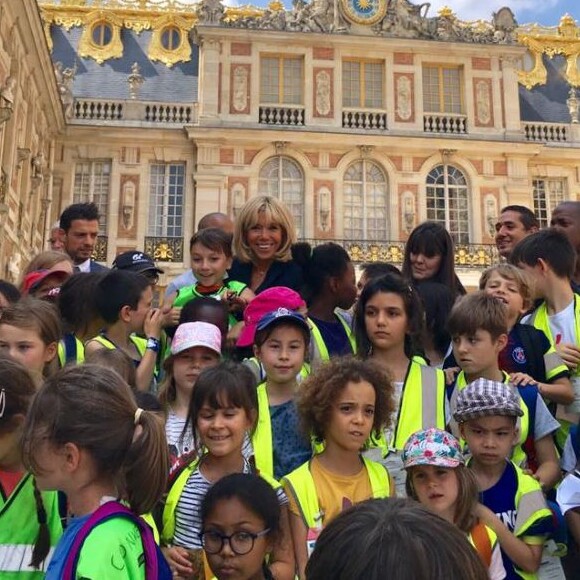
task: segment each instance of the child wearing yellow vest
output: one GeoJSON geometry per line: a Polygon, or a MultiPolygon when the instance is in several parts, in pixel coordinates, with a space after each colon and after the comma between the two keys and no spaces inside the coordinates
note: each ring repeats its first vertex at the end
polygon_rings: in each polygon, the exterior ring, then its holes
{"type": "Polygon", "coordinates": [[[572,245],[563,233],[550,228],[529,236],[516,246],[510,257],[510,262],[526,271],[534,281],[536,294],[543,300],[532,313],[522,319],[522,323],[531,325],[543,331],[571,371],[571,380],[574,391],[574,401],[566,407],[567,419],[576,424],[580,415],[580,297],[574,293],[571,287],[571,279],[575,271],[576,253],[572,245]]]}
{"type": "MultiPolygon", "coordinates": [[[[193,391],[186,427],[190,424],[193,428],[195,448],[204,450],[200,457],[188,465],[173,479],[164,505],[161,538],[164,553],[173,571],[179,575],[203,579],[202,544],[200,537],[202,530],[201,506],[204,498],[213,485],[227,475],[234,473],[256,473],[255,468],[242,452],[247,433],[253,430],[257,414],[257,399],[255,383],[251,371],[241,364],[225,361],[214,367],[205,369],[200,375],[193,391]]],[[[282,514],[280,540],[272,550],[270,564],[274,575],[282,580],[292,580],[294,575],[294,560],[291,545],[286,496],[281,485],[264,475],[262,476],[275,488],[282,514]]]]}
{"type": "Polygon", "coordinates": [[[34,580],[43,578],[56,544],[63,532],[59,514],[57,493],[53,491],[40,492],[34,477],[25,470],[22,459],[21,442],[25,417],[36,391],[34,382],[23,366],[7,358],[0,360],[0,577],[5,580],[34,580]]]}
{"type": "Polygon", "coordinates": [[[420,339],[424,328],[423,311],[418,293],[399,275],[389,274],[366,283],[357,304],[355,314],[355,335],[357,343],[358,356],[365,360],[372,360],[387,372],[392,379],[394,404],[388,432],[382,434],[377,444],[382,449],[386,464],[397,488],[397,495],[405,495],[405,474],[401,459],[401,452],[408,437],[416,431],[432,427],[445,428],[445,382],[442,370],[424,365],[424,360],[415,356],[421,349],[420,339]]]}
{"type": "Polygon", "coordinates": [[[297,388],[297,375],[303,366],[310,338],[310,332],[307,322],[299,313],[283,308],[278,309],[265,315],[258,323],[254,341],[254,354],[265,370],[266,380],[258,385],[258,419],[256,428],[252,436],[252,442],[256,466],[260,472],[278,480],[294,470],[311,457],[312,449],[309,437],[302,432],[294,399],[297,388]]]}
{"type": "Polygon", "coordinates": [[[503,580],[506,575],[496,534],[493,530],[480,522],[476,514],[478,499],[477,483],[472,472],[466,468],[459,442],[448,432],[432,428],[416,432],[408,440],[403,451],[403,463],[407,473],[406,486],[408,496],[418,501],[430,510],[455,525],[466,534],[488,570],[490,580],[503,580]]]}
{"type": "MultiPolygon", "coordinates": [[[[505,306],[500,300],[483,292],[474,292],[460,299],[453,308],[448,321],[448,328],[452,338],[454,356],[461,369],[453,385],[448,386],[448,395],[451,412],[455,412],[456,400],[460,393],[469,383],[481,378],[506,383],[514,392],[519,401],[523,412],[518,422],[518,440],[511,457],[519,467],[529,469],[540,482],[545,490],[551,489],[560,479],[560,470],[553,435],[559,428],[558,422],[552,417],[535,384],[520,383],[516,385],[512,384],[508,375],[499,369],[498,355],[507,344],[507,314],[505,306]]],[[[451,427],[455,436],[460,437],[456,424],[452,423],[451,427]]]]}
{"type": "Polygon", "coordinates": [[[123,350],[134,362],[136,369],[136,389],[143,391],[150,390],[155,383],[157,356],[161,348],[160,340],[163,320],[163,315],[160,309],[152,308],[153,294],[151,285],[146,277],[135,272],[124,270],[112,270],[97,284],[95,301],[99,312],[105,323],[105,329],[98,335],[85,343],[85,354],[87,355],[96,350],[106,348],[123,350]],[[135,333],[143,333],[147,338],[138,337],[135,333]]]}
{"type": "Polygon", "coordinates": [[[551,513],[546,504],[539,482],[525,473],[509,459],[512,447],[518,441],[517,418],[523,415],[520,400],[514,388],[501,382],[480,378],[470,384],[458,394],[454,416],[459,426],[461,434],[470,449],[471,457],[468,465],[475,475],[478,484],[480,505],[477,510],[480,520],[494,531],[500,544],[507,579],[534,579],[541,563],[543,545],[553,526],[551,513]]]}
{"type": "Polygon", "coordinates": [[[387,424],[392,408],[391,384],[386,374],[374,364],[351,358],[338,358],[324,365],[300,385],[297,404],[305,429],[325,445],[322,451],[283,479],[290,503],[290,521],[299,576],[303,578],[308,557],[315,544],[318,532],[343,510],[366,499],[393,495],[394,486],[385,467],[361,456],[361,451],[372,433],[379,434],[387,424]]]}
{"type": "Polygon", "coordinates": [[[71,577],[102,578],[120,578],[120,573],[135,580],[146,580],[151,569],[170,571],[161,554],[147,549],[154,545],[153,532],[138,516],[148,513],[162,496],[169,466],[167,449],[162,421],[155,414],[137,407],[131,390],[117,372],[95,365],[85,364],[65,368],[45,383],[34,399],[27,416],[23,438],[24,460],[35,476],[39,490],[59,490],[66,495],[71,516],[65,531],[56,548],[46,573],[47,580],[54,580],[71,577]],[[106,520],[98,518],[105,510],[111,514],[106,520]],[[73,576],[66,575],[67,568],[73,576]]]}

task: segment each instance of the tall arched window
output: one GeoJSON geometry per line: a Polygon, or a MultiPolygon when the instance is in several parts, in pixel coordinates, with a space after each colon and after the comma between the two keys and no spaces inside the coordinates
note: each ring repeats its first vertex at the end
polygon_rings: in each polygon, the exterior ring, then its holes
{"type": "Polygon", "coordinates": [[[258,194],[276,197],[288,207],[295,221],[297,236],[302,238],[304,230],[304,176],[301,167],[292,159],[282,156],[269,158],[262,166],[259,175],[258,194]]]}
{"type": "Polygon", "coordinates": [[[361,160],[354,163],[347,168],[343,181],[343,213],[344,235],[345,239],[358,240],[384,241],[388,239],[389,232],[387,223],[388,207],[388,183],[385,173],[377,163],[369,160],[361,160]]]}
{"type": "Polygon", "coordinates": [[[469,244],[469,218],[468,195],[468,184],[465,175],[456,167],[446,164],[437,166],[431,170],[427,177],[426,186],[427,220],[441,223],[448,231],[456,244],[469,244]]]}

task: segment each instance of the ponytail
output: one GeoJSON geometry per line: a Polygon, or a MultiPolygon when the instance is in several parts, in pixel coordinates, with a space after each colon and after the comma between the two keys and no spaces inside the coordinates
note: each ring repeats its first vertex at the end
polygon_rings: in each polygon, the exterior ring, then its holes
{"type": "Polygon", "coordinates": [[[23,441],[23,460],[34,473],[43,471],[37,460],[38,440],[50,433],[51,444],[59,446],[69,442],[89,453],[93,460],[99,476],[108,476],[116,483],[118,496],[126,500],[138,515],[150,510],[163,493],[169,468],[168,450],[162,420],[154,414],[138,408],[130,388],[116,371],[96,365],[86,365],[66,367],[53,377],[47,380],[33,401],[25,425],[23,441]]]}
{"type": "Polygon", "coordinates": [[[137,408],[135,415],[135,433],[124,464],[124,476],[127,499],[133,511],[140,515],[151,511],[165,491],[170,466],[164,426],[162,420],[154,413],[137,408]]]}

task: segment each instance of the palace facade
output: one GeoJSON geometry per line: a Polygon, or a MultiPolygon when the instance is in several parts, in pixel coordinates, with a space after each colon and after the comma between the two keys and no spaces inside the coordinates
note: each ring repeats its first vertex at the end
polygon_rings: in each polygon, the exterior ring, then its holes
{"type": "MultiPolygon", "coordinates": [[[[456,241],[458,267],[475,271],[495,260],[492,232],[501,206],[520,203],[534,209],[543,224],[549,223],[551,209],[563,199],[578,199],[580,192],[580,130],[576,89],[580,84],[580,29],[571,16],[563,16],[559,27],[520,26],[509,8],[499,10],[489,21],[465,22],[447,8],[431,16],[427,4],[415,5],[406,0],[295,0],[292,11],[273,1],[267,9],[224,7],[219,0],[205,0],[193,6],[170,0],[64,0],[40,3],[40,18],[34,18],[37,55],[34,67],[50,89],[28,101],[51,116],[50,127],[56,138],[44,144],[41,193],[30,196],[27,172],[13,188],[14,168],[5,194],[12,203],[5,228],[23,260],[42,245],[50,225],[71,202],[90,200],[98,204],[103,214],[98,258],[110,263],[118,252],[136,247],[153,254],[170,277],[188,265],[187,242],[202,214],[218,210],[234,215],[251,195],[277,195],[291,208],[301,239],[342,241],[355,261],[378,260],[401,262],[403,243],[414,226],[427,219],[443,222],[456,241]],[[37,199],[34,216],[45,216],[17,223],[16,204],[37,199]],[[63,110],[53,111],[55,94],[60,94],[63,110]],[[38,39],[40,20],[46,36],[38,39]]],[[[0,127],[0,140],[15,147],[9,162],[24,147],[36,155],[36,120],[23,113],[28,125],[15,114],[0,127]]],[[[3,247],[0,264],[4,271],[14,252],[3,247]]],[[[22,96],[29,77],[21,73],[22,96]]]]}

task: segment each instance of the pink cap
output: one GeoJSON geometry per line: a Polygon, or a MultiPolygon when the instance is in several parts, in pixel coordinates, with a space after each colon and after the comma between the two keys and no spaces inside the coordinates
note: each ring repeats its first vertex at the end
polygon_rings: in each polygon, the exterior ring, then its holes
{"type": "Polygon", "coordinates": [[[221,333],[218,327],[210,323],[198,321],[196,322],[183,323],[177,327],[175,334],[171,343],[171,355],[175,356],[188,349],[194,347],[205,347],[221,355],[221,346],[222,338],[221,333]]]}
{"type": "Polygon", "coordinates": [[[237,347],[244,347],[253,345],[256,329],[259,321],[267,313],[278,310],[278,308],[286,308],[289,310],[297,310],[306,306],[306,304],[301,295],[289,288],[280,286],[267,289],[260,293],[249,303],[244,312],[244,321],[245,325],[237,341],[237,347]]]}
{"type": "Polygon", "coordinates": [[[70,272],[62,270],[54,270],[45,269],[41,270],[36,270],[29,273],[24,277],[22,284],[22,292],[25,294],[29,294],[32,290],[32,292],[46,279],[52,277],[59,281],[61,284],[71,276],[70,272]]]}

